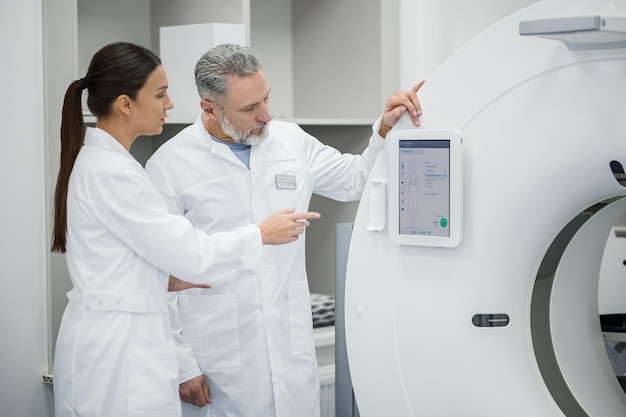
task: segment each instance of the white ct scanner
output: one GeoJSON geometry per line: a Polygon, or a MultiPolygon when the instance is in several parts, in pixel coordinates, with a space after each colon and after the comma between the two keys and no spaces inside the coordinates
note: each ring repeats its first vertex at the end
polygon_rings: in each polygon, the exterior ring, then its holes
{"type": "Polygon", "coordinates": [[[626,1],[570,0],[544,0],[503,19],[469,41],[437,69],[419,92],[424,113],[417,129],[404,117],[390,134],[385,149],[378,157],[358,210],[350,244],[345,292],[345,325],[348,360],[360,416],[493,417],[625,417],[626,397],[607,358],[599,317],[598,289],[600,265],[608,235],[626,207],[626,1]]]}

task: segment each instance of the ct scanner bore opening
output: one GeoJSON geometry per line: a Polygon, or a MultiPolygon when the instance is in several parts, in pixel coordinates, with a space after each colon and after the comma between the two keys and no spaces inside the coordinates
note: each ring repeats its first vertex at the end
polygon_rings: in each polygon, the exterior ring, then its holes
{"type": "MultiPolygon", "coordinates": [[[[601,357],[603,341],[598,302],[598,289],[600,264],[607,238],[613,226],[626,211],[626,196],[616,196],[599,202],[584,209],[564,226],[550,243],[538,267],[532,292],[530,319],[532,345],[540,373],[551,395],[567,417],[591,417],[585,410],[585,386],[585,372],[595,374],[588,377],[592,379],[605,380],[610,368],[608,356],[601,357]],[[587,369],[580,372],[576,370],[579,365],[587,369]],[[569,346],[573,352],[569,352],[564,346],[569,346]]],[[[612,161],[610,167],[617,181],[622,185],[626,184],[626,176],[619,162],[612,161]]],[[[613,395],[625,395],[620,380],[613,374],[614,380],[606,382],[613,395]]]]}

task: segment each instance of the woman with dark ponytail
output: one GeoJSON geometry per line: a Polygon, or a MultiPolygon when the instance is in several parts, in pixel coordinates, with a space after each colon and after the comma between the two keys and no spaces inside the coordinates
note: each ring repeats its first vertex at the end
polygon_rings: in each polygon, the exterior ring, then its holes
{"type": "Polygon", "coordinates": [[[171,280],[178,286],[206,285],[209,281],[217,280],[236,269],[258,268],[264,244],[281,244],[295,241],[308,225],[307,219],[320,217],[318,213],[295,213],[290,208],[273,214],[259,225],[252,224],[227,232],[208,235],[195,229],[184,217],[170,214],[140,165],[128,151],[137,136],[161,134],[168,109],[173,107],[167,92],[167,77],[158,57],[145,48],[128,43],[120,42],[104,46],[93,57],[85,77],[69,84],[64,100],[61,129],[61,157],[54,202],[54,226],[52,251],[65,253],[73,286],[58,335],[54,365],[54,390],[56,417],[129,416],[175,417],[180,415],[177,362],[166,298],[170,273],[185,281],[171,280]],[[82,116],[81,95],[87,89],[87,105],[97,119],[96,127],[85,128],[82,116]]]}

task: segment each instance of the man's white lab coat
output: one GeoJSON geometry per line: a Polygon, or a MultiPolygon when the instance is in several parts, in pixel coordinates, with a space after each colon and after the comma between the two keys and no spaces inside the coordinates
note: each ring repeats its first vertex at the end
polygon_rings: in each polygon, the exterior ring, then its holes
{"type": "MultiPolygon", "coordinates": [[[[211,280],[212,289],[192,289],[181,292],[171,301],[173,326],[178,333],[176,337],[181,383],[202,373],[207,375],[212,403],[202,409],[183,403],[183,415],[221,417],[286,417],[319,416],[319,385],[313,337],[310,298],[305,265],[305,241],[302,235],[298,241],[281,246],[264,246],[260,267],[255,270],[240,270],[211,280]]],[[[293,123],[271,121],[268,126],[270,135],[262,144],[251,147],[249,170],[225,144],[213,141],[199,118],[196,122],[162,145],[146,164],[146,171],[172,211],[184,215],[199,229],[211,233],[251,223],[259,224],[272,212],[288,208],[306,212],[313,192],[342,202],[360,198],[371,168],[384,141],[375,132],[362,156],[343,154],[323,144],[293,123]]],[[[238,252],[245,254],[243,246],[238,252]]]]}

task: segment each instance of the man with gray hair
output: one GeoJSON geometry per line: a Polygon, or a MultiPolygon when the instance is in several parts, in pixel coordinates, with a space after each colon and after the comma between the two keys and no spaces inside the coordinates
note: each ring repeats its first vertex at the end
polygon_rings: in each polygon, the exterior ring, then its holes
{"type": "MultiPolygon", "coordinates": [[[[386,134],[405,112],[417,126],[421,110],[417,93],[423,81],[407,92],[394,93],[387,101],[382,116],[375,122],[369,144],[361,155],[344,154],[320,142],[293,123],[272,120],[268,107],[270,89],[258,58],[250,48],[225,43],[212,49],[201,57],[194,70],[202,113],[194,124],[184,129],[159,148],[147,163],[146,170],[173,212],[186,216],[198,229],[213,233],[260,221],[276,210],[287,208],[307,211],[313,192],[342,202],[359,199],[386,134]]],[[[319,379],[314,344],[309,290],[305,266],[305,239],[281,246],[263,246],[260,269],[233,270],[231,276],[213,281],[211,289],[193,288],[171,294],[171,317],[176,339],[180,373],[180,391],[184,416],[239,417],[274,417],[319,416],[319,379]]]]}

